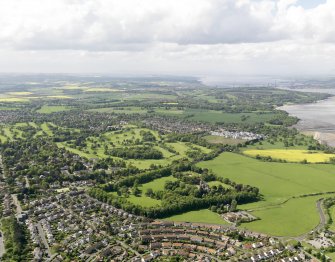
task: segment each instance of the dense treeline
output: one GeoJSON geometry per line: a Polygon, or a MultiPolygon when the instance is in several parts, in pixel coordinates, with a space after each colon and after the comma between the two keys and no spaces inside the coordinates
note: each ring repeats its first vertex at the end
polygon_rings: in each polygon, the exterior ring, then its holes
{"type": "Polygon", "coordinates": [[[146,183],[158,178],[169,176],[172,174],[171,169],[172,168],[161,168],[163,169],[159,169],[152,171],[144,172],[144,173],[126,177],[117,182],[108,184],[109,185],[104,186],[104,190],[109,191],[115,191],[122,187],[132,187],[135,183],[146,183]]]}
{"type": "Polygon", "coordinates": [[[254,193],[250,192],[232,192],[229,194],[221,195],[217,195],[200,198],[196,198],[191,196],[187,196],[173,195],[173,196],[163,200],[161,206],[147,208],[137,205],[131,203],[124,198],[113,195],[101,189],[97,188],[93,188],[89,190],[89,195],[103,202],[108,203],[116,207],[121,208],[126,211],[138,215],[146,216],[152,218],[161,218],[169,216],[176,214],[183,213],[192,210],[196,210],[206,208],[215,205],[230,204],[234,198],[239,204],[252,202],[258,200],[258,195],[254,193]]]}
{"type": "Polygon", "coordinates": [[[113,148],[109,150],[108,149],[108,153],[113,156],[122,158],[127,159],[160,159],[164,158],[162,152],[152,147],[146,146],[135,146],[137,147],[133,147],[113,148]]]}
{"type": "Polygon", "coordinates": [[[2,258],[3,261],[30,261],[31,258],[28,257],[29,248],[27,238],[28,240],[28,234],[22,224],[19,224],[14,216],[2,219],[2,230],[4,235],[5,249],[6,252],[2,258]]]}
{"type": "Polygon", "coordinates": [[[90,190],[91,196],[95,197],[102,201],[106,202],[133,213],[153,218],[159,218],[191,210],[195,210],[203,208],[207,208],[215,206],[219,207],[226,204],[230,204],[233,200],[240,204],[259,200],[259,192],[258,188],[247,185],[237,184],[226,178],[217,177],[215,174],[211,173],[206,169],[199,168],[186,160],[181,160],[168,167],[146,172],[124,178],[115,183],[111,183],[100,188],[94,188],[90,190]],[[158,178],[171,176],[172,175],[179,180],[175,181],[167,181],[164,187],[164,190],[156,191],[149,189],[144,193],[149,197],[161,200],[162,204],[160,206],[147,208],[130,203],[127,199],[130,194],[138,195],[140,192],[138,185],[152,181],[158,178]],[[231,187],[224,187],[221,185],[210,188],[206,183],[210,181],[218,181],[231,187]],[[116,191],[119,195],[110,194],[111,191],[116,191]],[[198,175],[194,175],[196,171],[198,175]]]}

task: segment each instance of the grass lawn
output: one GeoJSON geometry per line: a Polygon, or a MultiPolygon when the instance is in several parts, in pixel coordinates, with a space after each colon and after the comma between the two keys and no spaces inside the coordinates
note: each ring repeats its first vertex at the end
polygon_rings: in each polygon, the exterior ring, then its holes
{"type": "Polygon", "coordinates": [[[239,139],[226,138],[221,136],[216,136],[208,135],[210,136],[205,136],[204,139],[206,139],[209,143],[216,144],[221,144],[236,145],[240,143],[244,144],[245,140],[239,139]]]}
{"type": "Polygon", "coordinates": [[[130,202],[134,204],[139,205],[145,207],[149,207],[156,206],[161,204],[161,201],[159,200],[153,199],[144,195],[138,197],[133,195],[131,195],[126,199],[130,202]]]}
{"type": "Polygon", "coordinates": [[[335,261],[335,252],[333,253],[325,253],[325,255],[331,259],[333,261],[335,261]]]}
{"type": "MultiPolygon", "coordinates": [[[[116,147],[124,147],[125,145],[130,147],[137,146],[134,143],[136,139],[141,141],[142,139],[141,131],[149,131],[155,136],[158,143],[161,139],[157,131],[152,130],[144,128],[138,128],[135,126],[129,126],[129,130],[116,131],[112,132],[107,132],[102,134],[102,138],[96,137],[89,137],[86,141],[87,145],[86,148],[80,150],[72,147],[68,145],[64,142],[60,143],[56,143],[60,146],[64,147],[68,150],[81,156],[88,158],[105,158],[109,156],[105,154],[105,145],[109,148],[116,147]],[[95,144],[97,145],[94,149],[90,148],[95,144]]],[[[163,159],[129,159],[125,160],[128,164],[132,164],[137,167],[141,169],[148,169],[152,164],[157,165],[165,166],[169,164],[173,161],[185,156],[185,152],[191,148],[184,143],[166,143],[173,147],[180,154],[174,154],[163,148],[158,145],[156,147],[155,143],[150,144],[156,149],[162,152],[164,157],[163,159]]],[[[194,146],[207,153],[211,151],[211,150],[204,147],[197,146],[192,144],[194,146]]],[[[111,157],[117,159],[119,158],[113,157],[111,157]]]]}
{"type": "Polygon", "coordinates": [[[175,181],[179,180],[177,179],[172,176],[167,176],[169,177],[164,177],[156,179],[152,181],[141,185],[140,190],[142,191],[142,195],[144,195],[148,188],[150,188],[154,191],[164,190],[164,186],[167,181],[175,181]]]}
{"type": "Polygon", "coordinates": [[[300,162],[305,160],[309,163],[322,163],[329,162],[330,159],[335,157],[335,154],[327,154],[320,151],[301,150],[297,149],[273,149],[261,150],[249,149],[242,152],[244,153],[244,154],[252,157],[256,157],[257,155],[261,156],[266,157],[270,156],[273,159],[278,159],[285,160],[289,162],[300,162]]]}
{"type": "Polygon", "coordinates": [[[227,113],[220,111],[209,110],[197,109],[187,109],[183,115],[188,116],[188,118],[197,121],[201,121],[213,123],[219,122],[230,123],[253,123],[266,122],[272,119],[276,115],[273,113],[268,113],[260,114],[255,112],[249,113],[227,113]]]}
{"type": "Polygon", "coordinates": [[[88,111],[104,113],[108,113],[131,114],[146,114],[148,110],[138,107],[124,107],[120,108],[114,107],[111,107],[107,108],[103,108],[91,109],[88,111]]]}
{"type": "Polygon", "coordinates": [[[45,123],[41,124],[41,129],[49,136],[53,136],[53,134],[49,127],[49,123],[45,123]]]}
{"type": "Polygon", "coordinates": [[[16,107],[10,107],[0,106],[0,110],[6,110],[4,111],[11,110],[17,110],[20,108],[16,107]]]}
{"type": "Polygon", "coordinates": [[[217,186],[217,188],[220,184],[223,188],[231,188],[231,186],[223,183],[219,181],[211,181],[207,183],[210,187],[217,186]]]}
{"type": "Polygon", "coordinates": [[[334,232],[335,232],[335,206],[332,206],[330,209],[330,214],[333,221],[330,226],[330,230],[334,232]]]}
{"type": "Polygon", "coordinates": [[[104,88],[92,87],[94,88],[89,88],[84,90],[84,92],[123,92],[123,90],[112,88],[104,88]]]}
{"type": "MultiPolygon", "coordinates": [[[[316,207],[316,203],[318,199],[322,198],[322,196],[316,196],[312,197],[309,197],[293,199],[282,205],[257,211],[251,212],[255,216],[262,219],[249,223],[242,224],[241,227],[258,232],[260,232],[276,236],[297,236],[308,232],[314,229],[318,225],[320,218],[316,207]]],[[[243,208],[243,205],[239,207],[243,208]]]]}
{"type": "Polygon", "coordinates": [[[182,110],[171,108],[166,108],[168,109],[162,108],[156,108],[154,109],[155,113],[164,115],[168,115],[172,116],[181,115],[184,113],[184,110],[182,110]]]}
{"type": "Polygon", "coordinates": [[[29,99],[24,97],[0,97],[0,102],[15,102],[13,103],[18,102],[29,102],[29,99]]]}
{"type": "Polygon", "coordinates": [[[70,108],[66,106],[54,106],[44,105],[38,110],[36,111],[39,113],[49,114],[50,113],[63,111],[70,110],[70,108]]]}
{"type": "Polygon", "coordinates": [[[194,211],[190,211],[182,214],[176,215],[166,218],[164,219],[170,221],[171,221],[200,223],[215,224],[220,224],[224,225],[228,224],[227,222],[216,213],[213,212],[207,209],[201,209],[203,210],[194,211]]]}
{"type": "Polygon", "coordinates": [[[296,149],[307,150],[308,146],[311,145],[316,145],[317,142],[311,137],[306,136],[302,135],[298,135],[294,138],[289,138],[280,137],[276,139],[267,139],[263,141],[258,142],[252,145],[248,145],[248,149],[255,149],[259,150],[272,149],[296,149]],[[290,145],[287,147],[285,147],[284,141],[289,142],[290,145]]]}
{"type": "Polygon", "coordinates": [[[186,154],[186,150],[187,152],[190,148],[184,143],[180,142],[176,142],[172,143],[165,143],[169,146],[172,146],[175,151],[179,153],[179,154],[185,156],[186,154]]]}
{"type": "Polygon", "coordinates": [[[71,152],[78,155],[82,157],[85,157],[89,159],[92,158],[97,158],[97,156],[93,154],[87,153],[82,151],[65,145],[64,142],[59,142],[57,143],[56,143],[58,147],[60,147],[64,148],[70,152],[71,152]]]}
{"type": "Polygon", "coordinates": [[[29,124],[31,127],[38,128],[38,125],[37,124],[33,122],[29,122],[29,124]]]}
{"type": "Polygon", "coordinates": [[[243,225],[253,230],[276,235],[298,235],[313,229],[320,219],[315,206],[316,200],[325,196],[319,196],[296,199],[289,200],[286,204],[278,205],[294,196],[299,196],[305,194],[328,192],[334,191],[335,177],[334,166],[325,164],[307,164],[285,163],[264,162],[237,154],[231,153],[224,153],[213,160],[199,163],[199,166],[211,169],[219,176],[226,177],[238,183],[253,185],[258,187],[265,200],[240,206],[239,208],[250,210],[251,209],[257,217],[261,218],[261,220],[249,223],[243,225]]]}
{"type": "Polygon", "coordinates": [[[34,94],[31,92],[23,91],[19,91],[17,92],[8,92],[7,94],[11,95],[12,96],[26,96],[34,94]]]}
{"type": "Polygon", "coordinates": [[[71,99],[72,97],[71,96],[59,95],[55,95],[51,96],[47,96],[47,98],[54,99],[71,99]]]}
{"type": "Polygon", "coordinates": [[[230,179],[235,182],[239,183],[252,185],[258,187],[264,196],[264,201],[258,202],[258,205],[263,206],[277,204],[293,196],[297,196],[305,194],[325,192],[330,192],[334,191],[335,178],[334,165],[324,164],[307,164],[287,163],[265,162],[261,161],[237,154],[231,153],[223,153],[213,160],[202,162],[198,164],[201,167],[210,169],[219,176],[230,179]]]}
{"type": "Polygon", "coordinates": [[[169,159],[157,159],[159,160],[151,159],[146,159],[142,160],[130,159],[125,161],[128,163],[130,163],[137,167],[137,168],[142,169],[149,169],[152,164],[157,165],[165,166],[171,163],[175,158],[171,158],[169,159]]]}
{"type": "Polygon", "coordinates": [[[3,128],[4,134],[9,140],[13,140],[13,135],[14,137],[13,133],[9,127],[5,127],[3,128]]]}

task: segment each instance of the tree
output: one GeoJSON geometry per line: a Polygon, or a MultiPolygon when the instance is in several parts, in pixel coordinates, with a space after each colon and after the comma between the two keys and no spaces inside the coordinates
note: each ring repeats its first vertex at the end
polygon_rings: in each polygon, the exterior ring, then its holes
{"type": "Polygon", "coordinates": [[[150,188],[149,187],[146,191],[145,195],[149,197],[151,197],[154,193],[152,189],[150,188]]]}
{"type": "Polygon", "coordinates": [[[232,212],[236,211],[237,206],[237,202],[236,199],[233,199],[230,206],[230,211],[232,212]]]}

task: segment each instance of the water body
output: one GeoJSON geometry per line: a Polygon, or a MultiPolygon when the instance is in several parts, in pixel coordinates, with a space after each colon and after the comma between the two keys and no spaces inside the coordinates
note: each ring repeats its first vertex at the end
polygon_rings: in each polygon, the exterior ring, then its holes
{"type": "MultiPolygon", "coordinates": [[[[314,138],[321,142],[326,143],[331,146],[335,146],[335,96],[331,97],[331,98],[314,103],[308,104],[304,104],[286,105],[279,108],[279,109],[287,111],[290,115],[298,117],[301,120],[295,126],[298,130],[303,131],[314,136],[314,138]]],[[[303,89],[298,91],[316,92],[320,92],[329,93],[335,95],[335,89],[326,90],[324,89],[315,90],[307,89],[303,89]]]]}

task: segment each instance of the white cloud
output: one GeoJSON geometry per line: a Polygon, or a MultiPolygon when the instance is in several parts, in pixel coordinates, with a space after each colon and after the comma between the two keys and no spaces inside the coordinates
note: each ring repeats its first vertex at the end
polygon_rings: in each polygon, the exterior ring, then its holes
{"type": "Polygon", "coordinates": [[[2,45],[22,49],[62,49],[119,50],[121,45],[126,49],[130,47],[156,42],[168,42],[182,44],[216,44],[221,43],[264,42],[301,37],[312,38],[322,41],[332,40],[335,27],[335,23],[329,23],[335,19],[334,1],[330,1],[326,4],[308,11],[299,6],[295,5],[296,0],[281,0],[276,3],[269,0],[256,1],[244,0],[111,0],[1,0],[0,17],[0,40],[2,45]]]}
{"type": "Polygon", "coordinates": [[[221,72],[236,72],[241,71],[250,73],[303,71],[307,72],[320,71],[320,64],[324,63],[328,73],[335,69],[331,58],[335,53],[333,44],[335,40],[335,0],[330,0],[313,8],[305,9],[295,0],[121,0],[0,0],[0,71],[25,71],[29,70],[102,72],[108,71],[154,71],[169,72],[174,70],[182,73],[221,72]],[[140,67],[132,61],[142,61],[140,67]]]}

